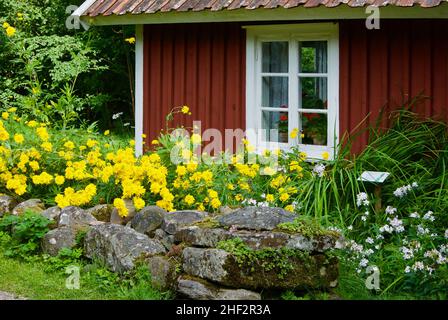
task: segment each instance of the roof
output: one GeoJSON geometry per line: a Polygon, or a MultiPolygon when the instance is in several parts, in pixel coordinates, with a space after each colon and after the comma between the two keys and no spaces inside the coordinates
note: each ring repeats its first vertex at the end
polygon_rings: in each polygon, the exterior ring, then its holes
{"type": "Polygon", "coordinates": [[[90,0],[91,4],[86,6],[88,8],[83,11],[83,15],[92,17],[101,16],[121,15],[132,14],[130,15],[161,13],[166,12],[191,12],[207,11],[214,12],[218,11],[242,9],[252,10],[259,9],[292,8],[302,6],[306,8],[324,7],[331,8],[344,4],[350,7],[362,7],[370,5],[379,6],[385,6],[406,7],[419,6],[425,8],[436,7],[443,3],[447,3],[448,0],[90,0]]]}

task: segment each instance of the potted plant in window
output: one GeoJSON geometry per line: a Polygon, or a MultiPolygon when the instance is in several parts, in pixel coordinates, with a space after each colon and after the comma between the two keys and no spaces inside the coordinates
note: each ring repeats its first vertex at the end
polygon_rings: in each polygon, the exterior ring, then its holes
{"type": "Polygon", "coordinates": [[[288,141],[288,132],[289,128],[288,123],[288,117],[287,113],[281,113],[280,116],[278,124],[279,136],[279,142],[287,143],[288,141]]]}
{"type": "Polygon", "coordinates": [[[310,113],[308,114],[303,114],[303,125],[306,136],[311,139],[314,145],[325,145],[327,137],[327,120],[325,115],[314,113],[310,113]]]}

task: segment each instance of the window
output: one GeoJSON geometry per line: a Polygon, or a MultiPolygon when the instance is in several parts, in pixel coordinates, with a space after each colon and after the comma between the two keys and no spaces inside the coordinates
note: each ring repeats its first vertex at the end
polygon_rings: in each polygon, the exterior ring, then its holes
{"type": "Polygon", "coordinates": [[[338,140],[338,49],[338,24],[329,23],[315,24],[260,26],[247,26],[247,127],[248,137],[252,144],[256,145],[258,150],[279,148],[284,149],[297,145],[312,158],[322,158],[322,153],[327,152],[333,157],[338,140]],[[299,133],[296,138],[291,137],[290,133],[295,130],[299,133]]]}

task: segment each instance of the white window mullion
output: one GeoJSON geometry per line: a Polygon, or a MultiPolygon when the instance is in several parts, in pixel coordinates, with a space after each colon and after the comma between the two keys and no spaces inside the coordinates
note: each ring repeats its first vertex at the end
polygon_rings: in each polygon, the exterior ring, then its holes
{"type": "MultiPolygon", "coordinates": [[[[295,39],[291,39],[289,43],[289,63],[290,67],[289,72],[289,113],[288,117],[289,121],[288,125],[289,127],[289,132],[296,128],[299,128],[298,113],[299,104],[298,83],[298,54],[298,43],[295,39]]],[[[288,134],[289,140],[290,145],[296,144],[296,140],[293,141],[288,134]]]]}

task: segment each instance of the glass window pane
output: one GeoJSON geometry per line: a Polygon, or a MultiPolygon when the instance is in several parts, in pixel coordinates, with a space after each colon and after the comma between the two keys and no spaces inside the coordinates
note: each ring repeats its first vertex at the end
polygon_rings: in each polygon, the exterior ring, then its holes
{"type": "Polygon", "coordinates": [[[288,108],[288,77],[262,77],[262,107],[279,108],[288,108]]]}
{"type": "Polygon", "coordinates": [[[280,112],[262,111],[262,125],[264,141],[273,142],[288,143],[288,112],[280,112]]]}
{"type": "Polygon", "coordinates": [[[304,41],[299,43],[300,65],[299,72],[304,73],[327,73],[327,41],[304,41]]]}
{"type": "Polygon", "coordinates": [[[288,73],[288,42],[262,42],[262,72],[267,73],[288,73]]]}
{"type": "Polygon", "coordinates": [[[304,109],[328,109],[327,90],[327,77],[311,77],[309,78],[300,78],[300,84],[302,97],[301,108],[304,109]]]}
{"type": "Polygon", "coordinates": [[[327,114],[307,113],[301,113],[300,116],[301,129],[303,134],[304,134],[304,138],[302,138],[300,143],[304,144],[315,145],[327,145],[327,114]]]}

